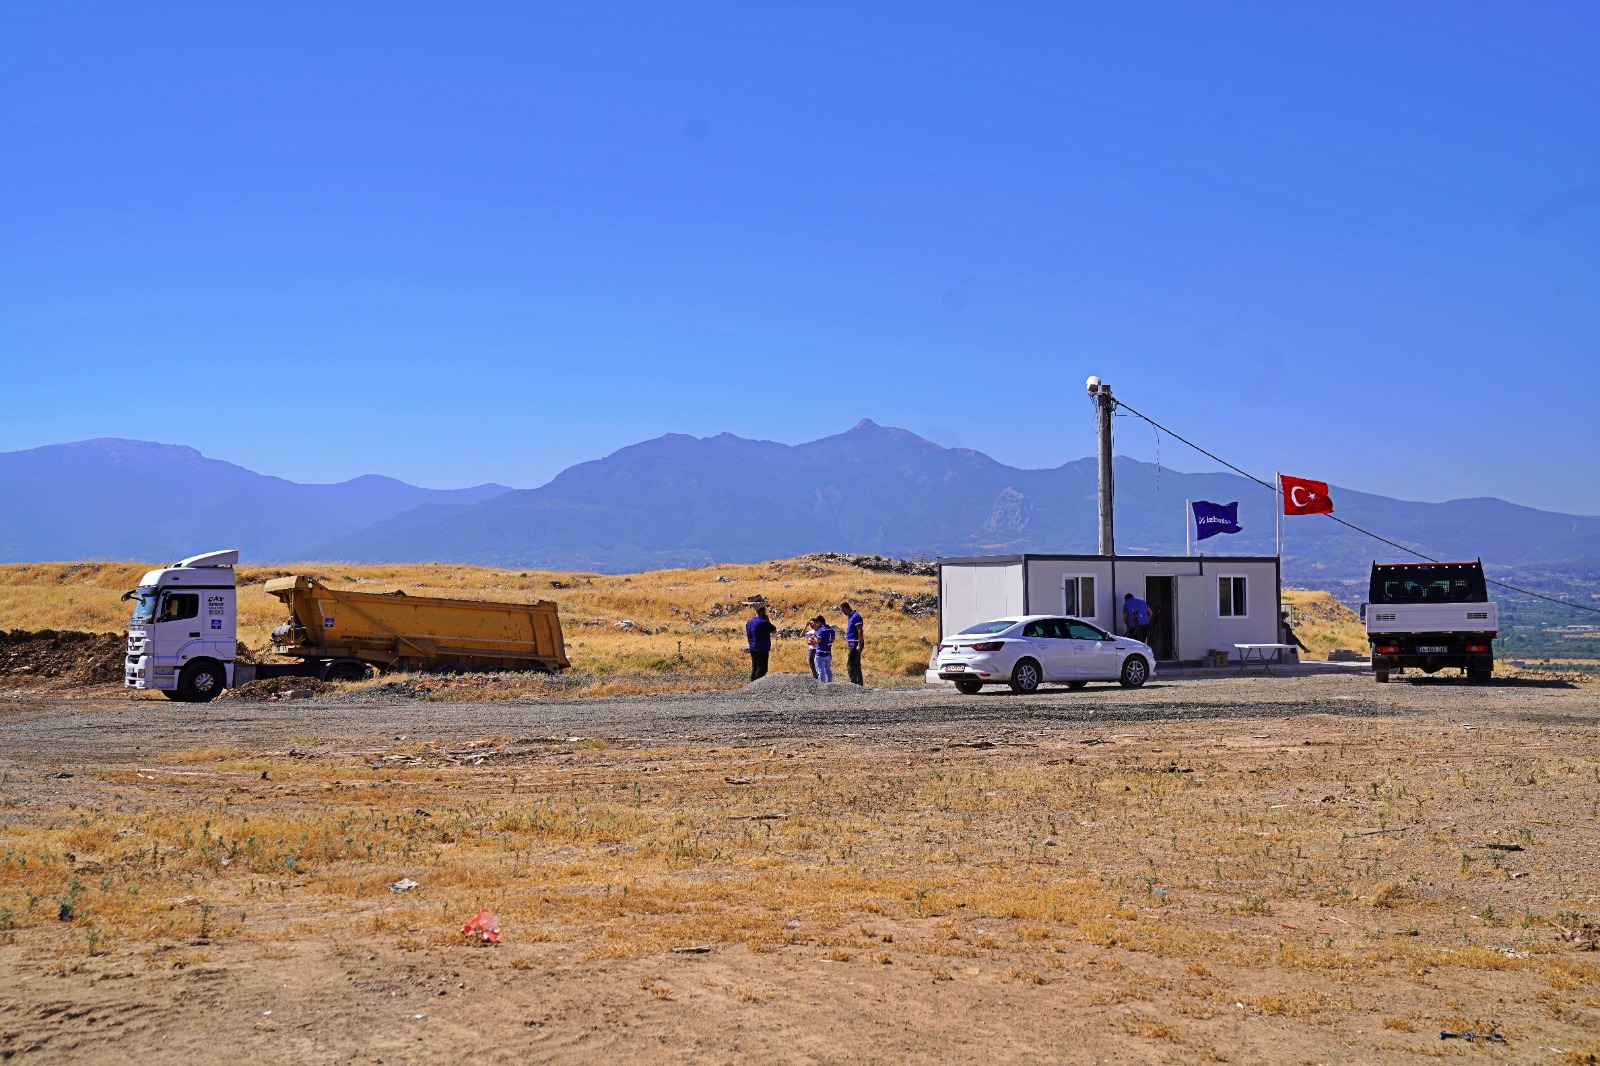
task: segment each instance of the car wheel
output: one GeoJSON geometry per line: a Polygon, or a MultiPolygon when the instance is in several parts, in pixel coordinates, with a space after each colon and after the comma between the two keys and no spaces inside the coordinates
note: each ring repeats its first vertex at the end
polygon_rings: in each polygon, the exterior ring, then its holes
{"type": "Polygon", "coordinates": [[[1042,679],[1041,671],[1038,663],[1032,659],[1024,658],[1017,663],[1009,682],[1010,687],[1014,692],[1026,694],[1036,692],[1042,679]]]}
{"type": "Polygon", "coordinates": [[[1148,680],[1149,672],[1148,664],[1141,656],[1132,655],[1125,661],[1121,672],[1120,683],[1125,688],[1139,688],[1148,680]]]}
{"type": "Polygon", "coordinates": [[[208,702],[221,693],[225,687],[225,674],[222,666],[214,660],[203,659],[190,662],[181,671],[178,683],[178,692],[183,702],[208,702]]]}
{"type": "Polygon", "coordinates": [[[1374,673],[1374,678],[1377,683],[1388,683],[1390,679],[1389,670],[1376,670],[1374,673]]]}
{"type": "Polygon", "coordinates": [[[960,693],[968,695],[974,695],[979,693],[983,686],[982,682],[970,680],[957,680],[954,685],[960,693]]]}
{"type": "Polygon", "coordinates": [[[1074,690],[1078,690],[1084,688],[1088,682],[1083,680],[1075,680],[1067,682],[1067,688],[1074,690]]]}

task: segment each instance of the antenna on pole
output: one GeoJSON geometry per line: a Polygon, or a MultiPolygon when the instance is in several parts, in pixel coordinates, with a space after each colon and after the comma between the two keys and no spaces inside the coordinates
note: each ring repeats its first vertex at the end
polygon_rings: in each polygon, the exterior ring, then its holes
{"type": "Polygon", "coordinates": [[[1090,376],[1086,381],[1087,392],[1096,405],[1098,437],[1098,488],[1099,534],[1098,541],[1099,555],[1114,556],[1114,478],[1112,460],[1112,414],[1115,403],[1110,386],[1097,376],[1090,376]]]}

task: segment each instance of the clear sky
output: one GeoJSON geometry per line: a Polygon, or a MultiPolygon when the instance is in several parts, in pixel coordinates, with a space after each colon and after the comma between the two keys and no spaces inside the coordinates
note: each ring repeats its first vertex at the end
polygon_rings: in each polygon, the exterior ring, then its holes
{"type": "MultiPolygon", "coordinates": [[[[1284,471],[1414,500],[1490,494],[1555,510],[1600,514],[1600,6],[1584,3],[1165,4],[555,3],[59,4],[0,6],[0,451],[106,435],[162,440],[304,482],[381,472],[426,485],[540,484],[565,466],[668,431],[798,441],[842,431],[864,416],[1023,466],[1053,466],[1093,451],[1085,376],[1099,373],[1130,403],[1255,472],[1284,471]]],[[[1118,451],[1153,459],[1154,433],[1122,419],[1118,451]]],[[[1167,439],[1160,459],[1182,470],[1212,465],[1167,439]]]]}

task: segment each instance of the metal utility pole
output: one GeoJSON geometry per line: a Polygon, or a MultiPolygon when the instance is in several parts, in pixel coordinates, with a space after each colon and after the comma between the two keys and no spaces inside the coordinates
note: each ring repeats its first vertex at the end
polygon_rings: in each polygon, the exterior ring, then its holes
{"type": "Polygon", "coordinates": [[[1088,393],[1096,405],[1098,435],[1098,479],[1099,555],[1115,556],[1113,515],[1114,491],[1112,456],[1112,415],[1114,404],[1111,387],[1096,376],[1091,376],[1086,383],[1088,393]]]}

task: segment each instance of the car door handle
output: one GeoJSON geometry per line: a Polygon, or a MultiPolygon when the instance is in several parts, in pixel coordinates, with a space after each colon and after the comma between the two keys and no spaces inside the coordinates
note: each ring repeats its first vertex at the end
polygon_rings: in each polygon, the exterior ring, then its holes
{"type": "Polygon", "coordinates": [[[192,632],[187,635],[191,638],[198,638],[201,634],[198,632],[192,632]]]}

